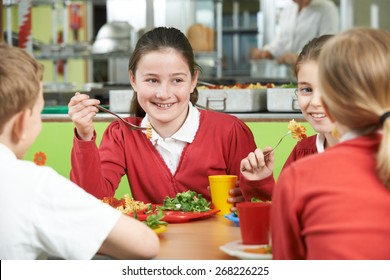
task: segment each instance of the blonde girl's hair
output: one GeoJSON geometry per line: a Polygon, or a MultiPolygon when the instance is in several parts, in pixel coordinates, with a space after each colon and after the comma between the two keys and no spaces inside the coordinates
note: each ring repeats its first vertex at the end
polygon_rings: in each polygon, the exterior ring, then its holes
{"type": "Polygon", "coordinates": [[[0,43],[0,133],[2,133],[4,126],[11,117],[25,109],[32,109],[40,93],[40,82],[43,76],[43,66],[38,62],[28,53],[22,49],[8,45],[4,43],[0,43]]]}
{"type": "Polygon", "coordinates": [[[381,124],[380,117],[386,112],[390,111],[390,32],[383,30],[364,28],[354,28],[337,35],[324,45],[320,55],[319,66],[319,76],[323,101],[332,117],[341,124],[353,130],[359,131],[372,132],[382,129],[383,135],[377,155],[377,167],[378,175],[389,190],[390,188],[390,117],[381,124]]]}

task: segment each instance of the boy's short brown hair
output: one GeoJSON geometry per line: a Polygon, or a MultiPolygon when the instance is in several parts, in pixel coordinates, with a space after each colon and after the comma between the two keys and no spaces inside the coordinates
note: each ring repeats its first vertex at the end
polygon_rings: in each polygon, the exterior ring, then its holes
{"type": "Polygon", "coordinates": [[[43,66],[28,53],[20,48],[11,46],[4,43],[0,43],[0,132],[1,134],[5,124],[11,117],[27,108],[33,108],[40,91],[40,81],[42,81],[43,75],[43,66]]]}

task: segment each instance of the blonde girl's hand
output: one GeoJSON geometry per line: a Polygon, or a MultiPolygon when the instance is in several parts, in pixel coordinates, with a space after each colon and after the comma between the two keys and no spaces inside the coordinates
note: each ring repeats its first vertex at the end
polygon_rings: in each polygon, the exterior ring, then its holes
{"type": "Polygon", "coordinates": [[[240,168],[242,174],[246,179],[251,180],[260,180],[268,177],[272,175],[274,167],[274,153],[272,147],[267,147],[263,150],[257,149],[253,152],[249,153],[249,155],[241,161],[240,168]]]}
{"type": "Polygon", "coordinates": [[[97,115],[98,110],[94,105],[100,104],[100,101],[96,99],[91,99],[88,95],[78,93],[77,91],[68,104],[68,113],[70,117],[76,128],[77,133],[78,137],[82,140],[88,141],[92,139],[94,131],[93,118],[97,115]]]}

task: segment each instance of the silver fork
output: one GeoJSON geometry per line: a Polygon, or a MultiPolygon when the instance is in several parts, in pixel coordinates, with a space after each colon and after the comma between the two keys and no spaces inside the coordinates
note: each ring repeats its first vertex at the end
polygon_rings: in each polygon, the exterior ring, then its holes
{"type": "Polygon", "coordinates": [[[135,125],[127,121],[115,113],[99,105],[93,105],[96,107],[100,110],[113,115],[115,116],[123,122],[126,126],[132,130],[145,130],[149,129],[147,127],[143,127],[135,125]]]}
{"type": "Polygon", "coordinates": [[[289,132],[282,136],[274,147],[269,151],[264,154],[264,158],[265,158],[278,147],[284,138],[292,133],[290,130],[289,132]]]}
{"type": "MultiPolygon", "coordinates": [[[[272,152],[278,147],[284,138],[292,133],[290,130],[289,132],[282,136],[274,147],[269,151],[265,153],[264,154],[264,159],[270,155],[271,153],[272,152]]],[[[247,170],[244,167],[241,171],[243,172],[247,170]]]]}

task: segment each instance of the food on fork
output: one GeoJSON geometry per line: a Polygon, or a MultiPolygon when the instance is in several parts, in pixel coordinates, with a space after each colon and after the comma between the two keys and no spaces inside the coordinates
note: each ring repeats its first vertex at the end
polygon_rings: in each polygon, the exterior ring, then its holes
{"type": "Polygon", "coordinates": [[[146,135],[147,139],[151,139],[152,137],[152,128],[150,123],[149,121],[146,125],[146,135]]]}
{"type": "Polygon", "coordinates": [[[306,131],[306,129],[302,124],[298,123],[293,119],[289,122],[288,128],[292,135],[293,140],[294,139],[296,139],[299,141],[305,138],[307,138],[306,131]]]}

